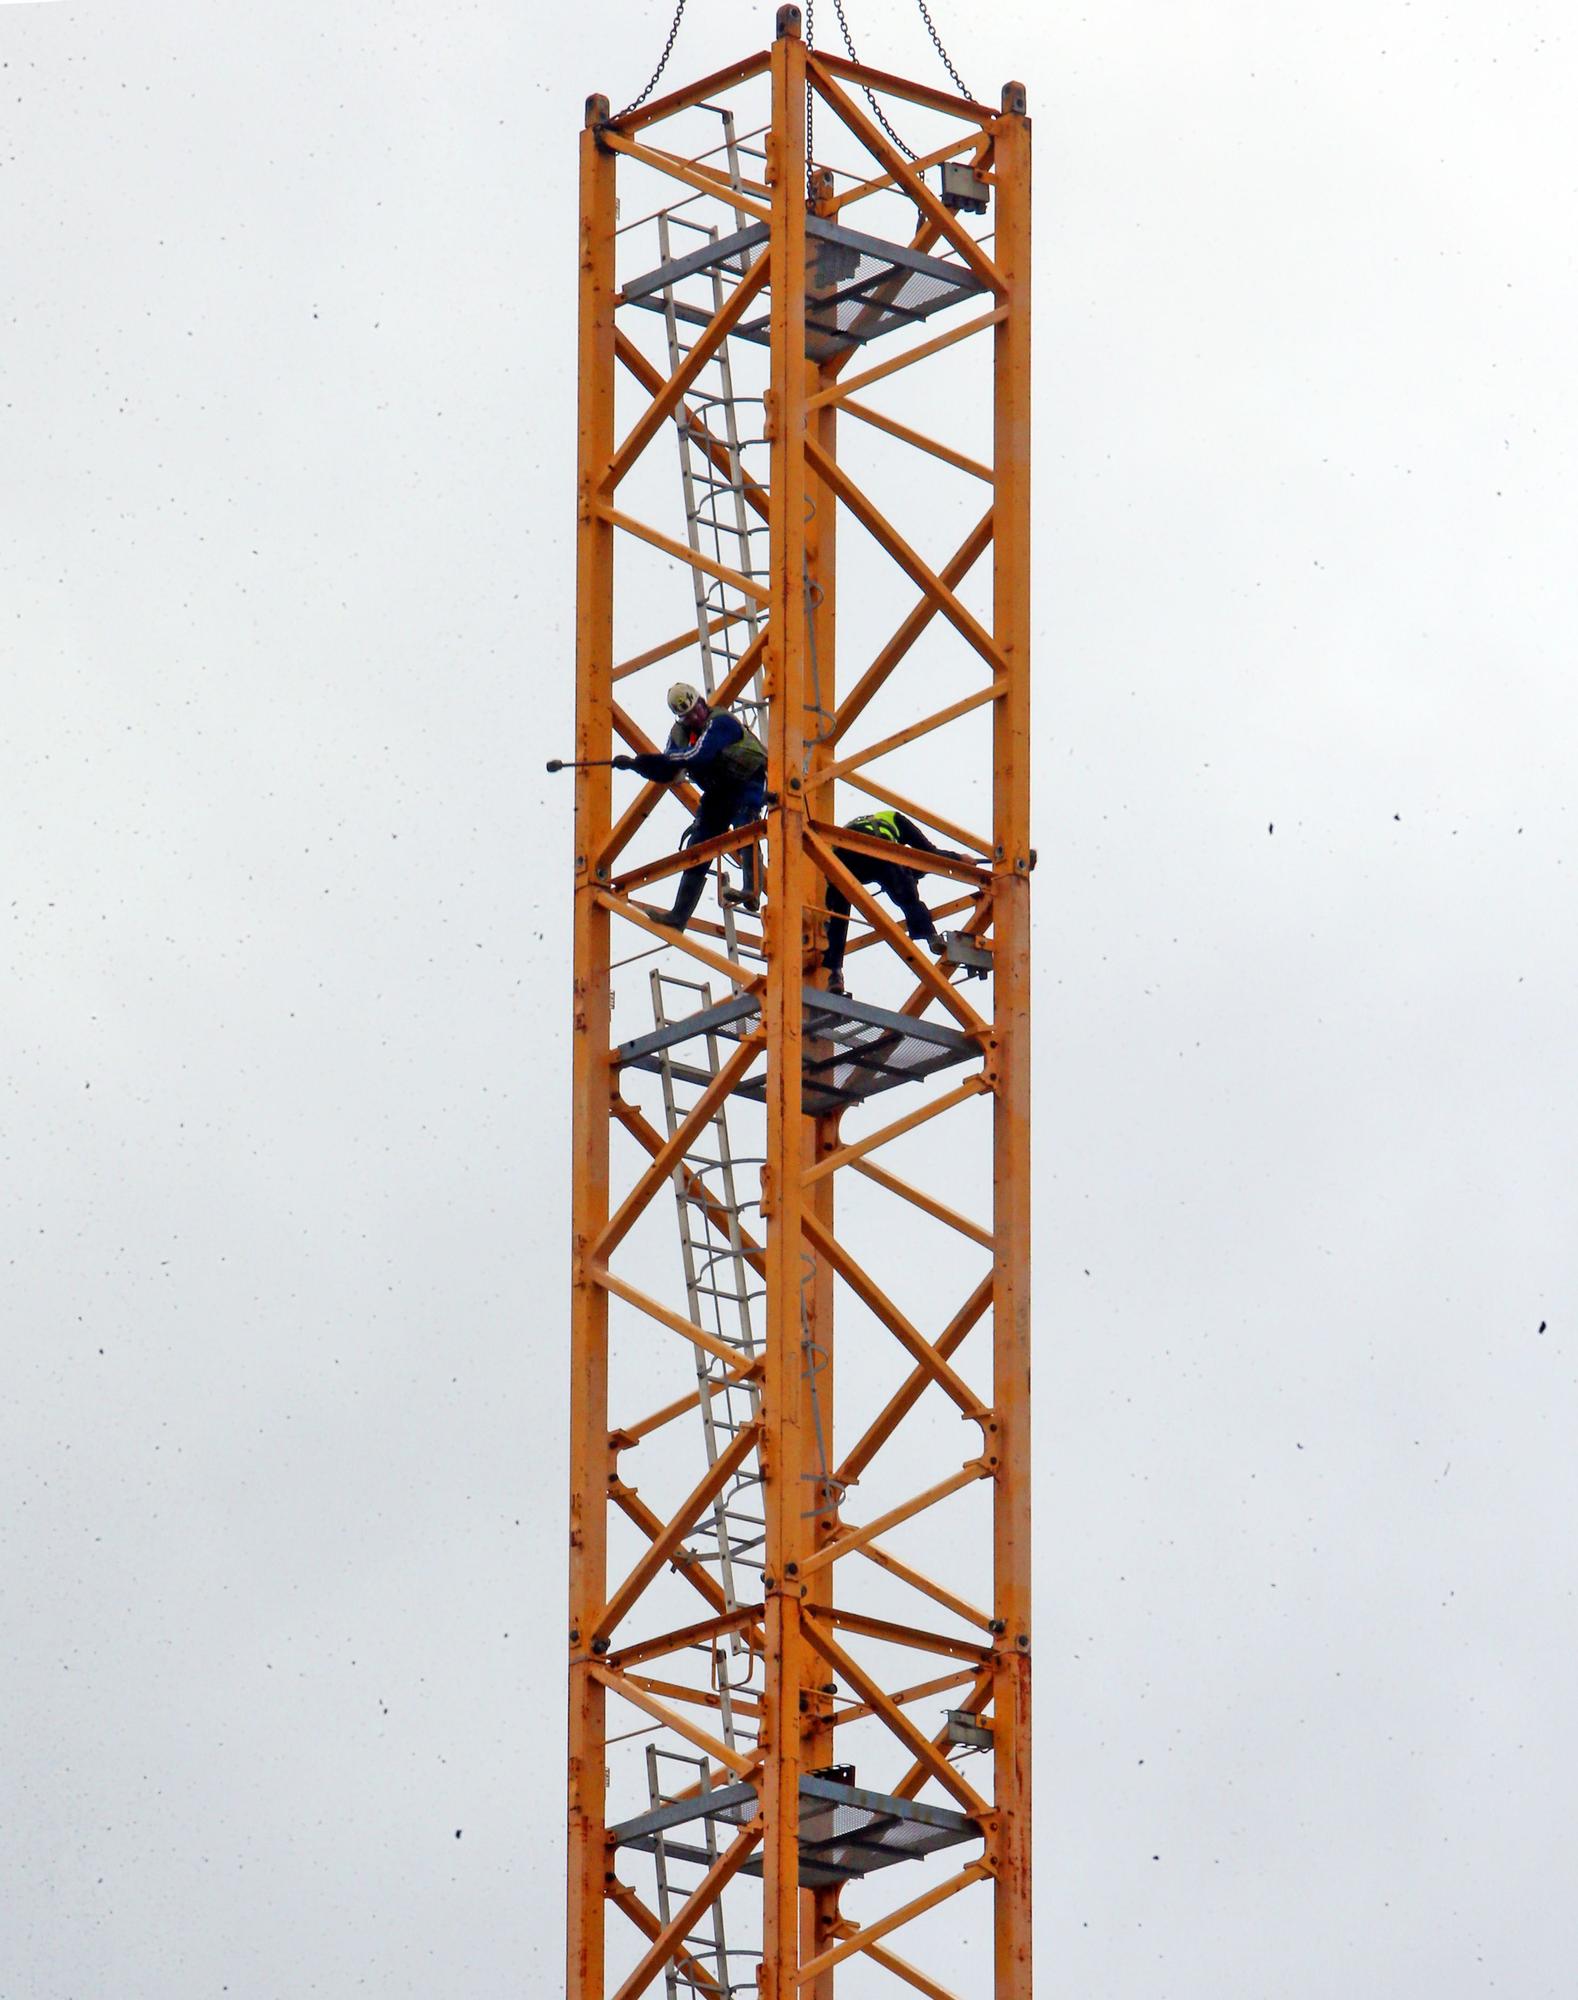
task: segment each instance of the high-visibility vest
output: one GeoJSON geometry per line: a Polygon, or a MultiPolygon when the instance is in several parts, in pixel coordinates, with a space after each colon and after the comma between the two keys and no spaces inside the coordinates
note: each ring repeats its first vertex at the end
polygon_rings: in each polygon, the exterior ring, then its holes
{"type": "Polygon", "coordinates": [[[757,777],[766,771],[768,760],[767,751],[755,734],[742,722],[742,737],[721,753],[719,761],[732,776],[742,780],[757,777]]]}
{"type": "MultiPolygon", "coordinates": [[[[741,721],[742,737],[718,755],[719,765],[737,781],[745,781],[763,774],[767,768],[768,754],[758,737],[741,721]]],[[[699,730],[692,729],[682,717],[671,728],[666,746],[669,756],[683,756],[695,746],[705,732],[706,724],[699,730]]]]}
{"type": "Polygon", "coordinates": [[[896,844],[904,844],[896,813],[890,810],[883,810],[858,817],[849,823],[850,829],[888,840],[896,844]]]}

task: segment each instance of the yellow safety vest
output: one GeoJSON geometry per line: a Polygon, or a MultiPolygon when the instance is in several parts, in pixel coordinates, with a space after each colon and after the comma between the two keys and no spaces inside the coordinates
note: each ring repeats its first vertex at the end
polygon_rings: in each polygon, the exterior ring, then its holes
{"type": "Polygon", "coordinates": [[[904,844],[897,822],[896,814],[891,811],[880,811],[858,817],[849,823],[850,829],[886,839],[896,844],[904,844]]]}

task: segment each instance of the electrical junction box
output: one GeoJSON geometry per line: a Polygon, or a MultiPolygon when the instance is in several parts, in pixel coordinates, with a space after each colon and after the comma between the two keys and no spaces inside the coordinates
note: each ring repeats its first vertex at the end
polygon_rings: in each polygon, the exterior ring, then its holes
{"type": "Polygon", "coordinates": [[[990,197],[990,186],[968,163],[944,162],[939,168],[941,197],[945,207],[951,211],[978,214],[986,213],[990,197]]]}

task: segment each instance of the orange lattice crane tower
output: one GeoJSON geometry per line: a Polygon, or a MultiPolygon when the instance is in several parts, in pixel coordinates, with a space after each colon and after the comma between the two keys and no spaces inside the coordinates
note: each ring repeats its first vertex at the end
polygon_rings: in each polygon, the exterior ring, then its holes
{"type": "Polygon", "coordinates": [[[1006,85],[998,109],[807,48],[797,7],[783,6],[771,48],[618,116],[592,97],[581,149],[571,1517],[567,1995],[574,2000],[633,2000],[640,1994],[821,2000],[907,1988],[940,2000],[1031,1995],[1029,1276],[1030,131],[1022,85],[1006,85]],[[676,670],[761,737],[769,756],[760,818],[680,847],[675,805],[697,795],[594,762],[643,752],[676,670]],[[925,933],[878,899],[891,867],[942,884],[925,933]],[[720,897],[677,931],[659,901],[698,862],[717,870],[720,897]],[[851,915],[849,995],[826,968],[828,909],[851,915]],[[766,850],[758,898],[726,884],[747,847],[766,850]],[[653,1027],[626,1020],[651,992],[653,1027]]]}

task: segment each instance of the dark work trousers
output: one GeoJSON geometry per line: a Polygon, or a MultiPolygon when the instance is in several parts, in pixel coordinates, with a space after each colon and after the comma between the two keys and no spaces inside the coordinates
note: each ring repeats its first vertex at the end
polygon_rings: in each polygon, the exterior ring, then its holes
{"type": "MultiPolygon", "coordinates": [[[[688,839],[698,844],[726,831],[749,824],[762,816],[765,802],[765,778],[761,775],[742,782],[722,775],[703,788],[688,839]]],[[[703,863],[682,873],[669,921],[682,930],[698,904],[711,863],[703,863]]],[[[743,851],[743,888],[748,895],[758,890],[757,852],[754,843],[743,851]]]]}
{"type": "MultiPolygon", "coordinates": [[[[874,886],[890,898],[902,914],[909,937],[928,940],[936,935],[934,922],[919,893],[920,875],[915,871],[870,854],[834,848],[835,857],[863,884],[874,886]]],[[[830,883],[827,890],[828,923],[823,965],[830,972],[842,970],[851,904],[841,891],[830,883]]]]}

